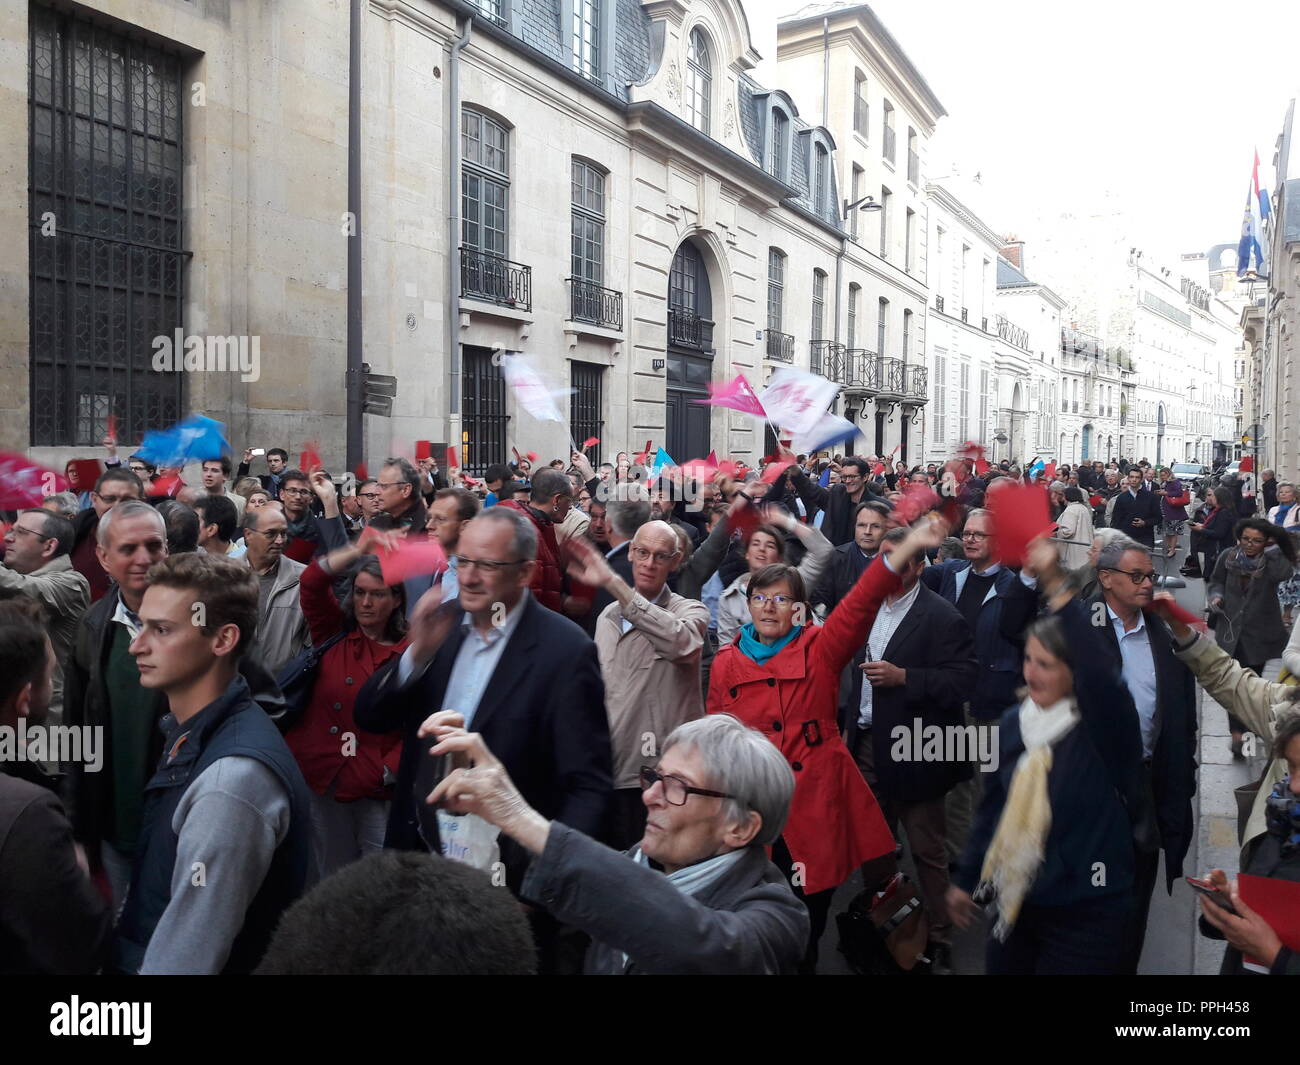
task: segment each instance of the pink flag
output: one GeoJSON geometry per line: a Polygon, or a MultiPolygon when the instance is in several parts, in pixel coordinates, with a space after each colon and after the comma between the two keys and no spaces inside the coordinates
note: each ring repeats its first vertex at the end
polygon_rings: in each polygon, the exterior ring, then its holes
{"type": "MultiPolygon", "coordinates": [[[[31,462],[25,456],[13,453],[0,453],[0,509],[17,509],[39,506],[48,496],[68,489],[68,481],[63,475],[31,462]]],[[[94,489],[93,482],[81,486],[82,490],[94,489]]]]}
{"type": "Polygon", "coordinates": [[[728,384],[720,387],[710,384],[710,399],[699,401],[704,404],[724,407],[765,418],[766,413],[756,394],[744,376],[741,374],[728,384]]]}
{"type": "Polygon", "coordinates": [[[389,585],[398,584],[411,577],[443,572],[447,569],[447,560],[440,543],[435,539],[402,540],[392,551],[377,547],[383,579],[389,585]]]}

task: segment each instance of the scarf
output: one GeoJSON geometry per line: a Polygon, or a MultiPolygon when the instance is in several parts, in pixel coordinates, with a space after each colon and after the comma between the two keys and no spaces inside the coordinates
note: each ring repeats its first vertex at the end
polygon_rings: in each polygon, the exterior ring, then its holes
{"type": "Polygon", "coordinates": [[[739,638],[740,651],[756,664],[762,666],[798,637],[802,630],[800,625],[793,626],[789,633],[772,644],[764,644],[757,635],[752,621],[742,627],[739,638]]]}
{"type": "Polygon", "coordinates": [[[1289,512],[1295,504],[1292,503],[1288,504],[1278,504],[1277,515],[1274,524],[1283,527],[1289,512]]]}
{"type": "MultiPolygon", "coordinates": [[[[746,847],[709,858],[666,875],[667,880],[683,894],[689,897],[695,897],[718,882],[735,865],[746,855],[746,847]]],[[[639,865],[650,868],[650,862],[638,844],[630,858],[639,865]]],[[[628,955],[624,952],[622,964],[625,971],[630,960],[628,955]]]]}
{"type": "Polygon", "coordinates": [[[986,894],[992,889],[999,911],[993,934],[1002,942],[1007,938],[1044,859],[1045,843],[1051,826],[1052,814],[1048,792],[1048,777],[1052,764],[1052,749],[1077,723],[1079,715],[1071,697],[1043,709],[1026,697],[1019,710],[1019,722],[1025,750],[1017,762],[1003,810],[983,864],[979,892],[986,894]]]}
{"type": "Polygon", "coordinates": [[[1280,838],[1282,855],[1290,855],[1300,848],[1300,798],[1290,792],[1290,775],[1281,779],[1266,799],[1265,812],[1266,825],[1269,833],[1280,838]]]}

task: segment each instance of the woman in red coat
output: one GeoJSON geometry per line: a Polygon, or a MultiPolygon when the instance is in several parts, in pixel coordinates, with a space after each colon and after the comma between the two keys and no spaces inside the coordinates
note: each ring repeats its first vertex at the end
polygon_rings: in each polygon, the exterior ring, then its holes
{"type": "Polygon", "coordinates": [[[348,546],[313,561],[300,577],[300,602],[310,627],[312,645],[317,648],[342,633],[321,657],[309,704],[301,719],[284,736],[313,794],[312,810],[314,843],[321,877],[382,847],[402,748],[401,731],[378,735],[358,729],[352,715],[355,700],[366,680],[407,647],[403,584],[386,585],[377,559],[348,546]],[[332,591],[334,579],[358,561],[341,607],[332,591]]]}
{"type": "MultiPolygon", "coordinates": [[[[791,869],[793,886],[802,894],[813,925],[802,971],[813,972],[833,893],[862,863],[894,851],[895,841],[837,728],[837,706],[841,673],[867,638],[881,602],[901,585],[898,575],[879,556],[863,573],[820,628],[802,621],[812,616],[801,577],[796,568],[776,563],[752,575],[748,589],[751,623],[744,625],[736,641],[718,652],[711,674],[707,712],[729,714],[763,733],[781,749],[795,774],[796,785],[790,816],[772,855],[777,865],[791,869]]],[[[890,561],[901,567],[926,548],[941,544],[947,526],[934,518],[903,540],[890,561]]]]}

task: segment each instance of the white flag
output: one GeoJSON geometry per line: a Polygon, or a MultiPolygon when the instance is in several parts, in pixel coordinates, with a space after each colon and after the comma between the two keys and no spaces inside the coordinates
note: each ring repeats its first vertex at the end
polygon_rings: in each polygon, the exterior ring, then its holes
{"type": "Polygon", "coordinates": [[[773,424],[801,437],[812,432],[842,387],[824,377],[794,368],[782,367],[774,373],[771,383],[760,397],[761,404],[773,424]]]}
{"type": "Polygon", "coordinates": [[[549,389],[544,381],[523,355],[503,355],[501,360],[505,379],[514,391],[521,407],[538,420],[562,422],[566,420],[560,411],[555,399],[556,393],[549,389]]]}

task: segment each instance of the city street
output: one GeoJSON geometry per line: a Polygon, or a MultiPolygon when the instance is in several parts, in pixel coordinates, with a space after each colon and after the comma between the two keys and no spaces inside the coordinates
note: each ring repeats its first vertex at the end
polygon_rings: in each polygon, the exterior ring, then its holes
{"type": "MultiPolygon", "coordinates": [[[[1265,759],[1233,760],[1230,750],[1226,713],[1198,687],[1200,714],[1200,768],[1194,805],[1196,832],[1184,863],[1184,875],[1200,876],[1212,868],[1222,868],[1232,876],[1239,862],[1234,788],[1259,778],[1265,759]]],[[[1159,882],[1151,902],[1145,943],[1139,970],[1140,975],[1217,975],[1223,952],[1223,943],[1203,937],[1196,928],[1199,910],[1193,890],[1179,877],[1169,894],[1159,882]]],[[[862,889],[860,876],[856,875],[837,891],[827,931],[821,942],[818,974],[850,974],[850,970],[839,950],[835,918],[862,889]]],[[[958,975],[983,974],[988,923],[984,921],[955,937],[953,947],[954,967],[958,975]]],[[[1170,587],[1180,605],[1200,615],[1204,610],[1204,580],[1190,579],[1183,588],[1170,587]]],[[[1173,582],[1184,580],[1176,574],[1186,556],[1184,537],[1178,554],[1167,566],[1173,582]]],[[[1275,677],[1281,662],[1270,662],[1265,676],[1275,677]]]]}

